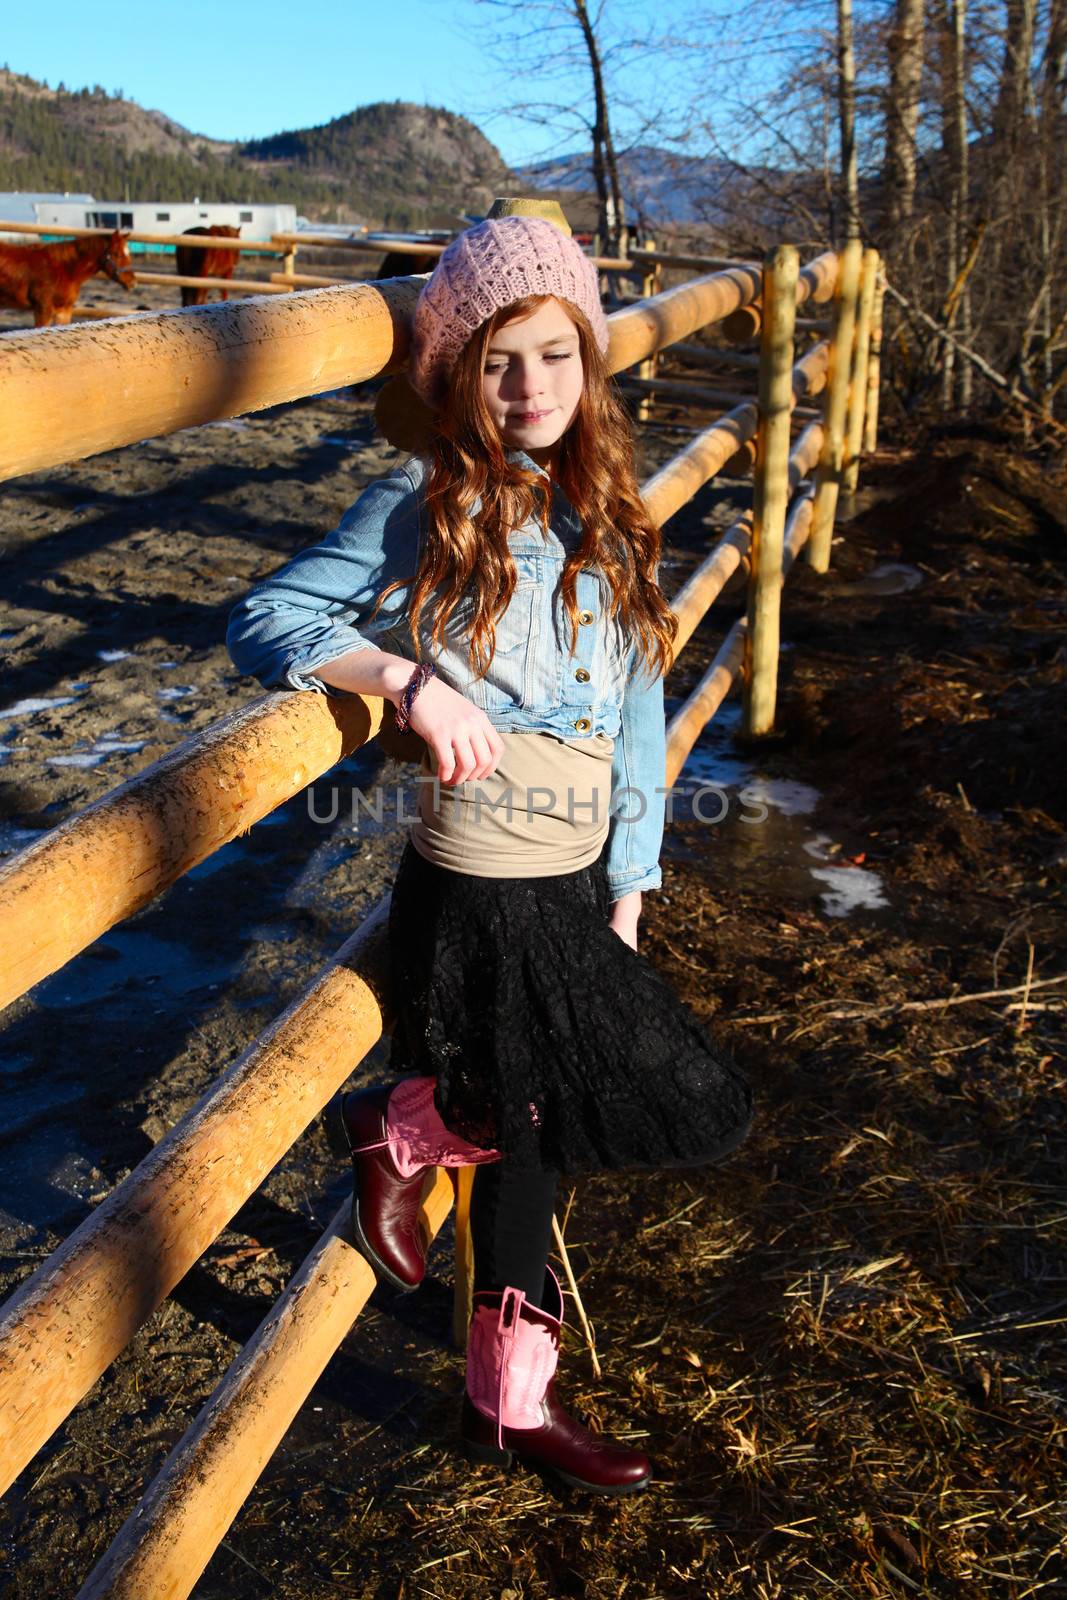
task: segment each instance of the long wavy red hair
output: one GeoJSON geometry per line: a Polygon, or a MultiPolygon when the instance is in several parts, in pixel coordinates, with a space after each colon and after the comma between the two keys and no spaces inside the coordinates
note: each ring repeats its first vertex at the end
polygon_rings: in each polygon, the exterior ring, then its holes
{"type": "MultiPolygon", "coordinates": [[[[547,527],[551,506],[551,486],[544,476],[511,460],[483,399],[482,377],[489,341],[501,326],[533,312],[551,296],[534,294],[501,309],[475,332],[459,357],[428,448],[429,470],[426,497],[428,528],[412,593],[409,621],[417,660],[421,657],[417,622],[432,593],[440,591],[432,621],[431,642],[443,643],[445,625],[462,598],[469,610],[469,660],[478,677],[488,670],[495,642],[495,625],[511,601],[517,576],[508,545],[508,533],[532,520],[547,527]]],[[[578,331],[584,382],[577,412],[559,445],[556,478],[583,526],[580,546],[564,563],[561,594],[575,649],[578,628],[577,575],[582,568],[599,567],[611,588],[610,616],[617,617],[626,636],[638,640],[635,661],[643,660],[654,675],[670,671],[677,621],[654,575],[663,540],[643,505],[636,484],[630,422],[585,316],[576,306],[559,301],[578,331]]],[[[391,591],[411,580],[391,582],[378,598],[378,607],[391,591]]]]}

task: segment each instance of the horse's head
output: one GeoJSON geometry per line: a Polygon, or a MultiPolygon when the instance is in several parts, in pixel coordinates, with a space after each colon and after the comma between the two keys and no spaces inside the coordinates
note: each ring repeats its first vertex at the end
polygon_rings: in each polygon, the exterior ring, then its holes
{"type": "Polygon", "coordinates": [[[107,241],[104,255],[101,262],[100,270],[107,276],[121,285],[128,292],[135,284],[135,273],[127,242],[129,236],[116,229],[107,241]]]}

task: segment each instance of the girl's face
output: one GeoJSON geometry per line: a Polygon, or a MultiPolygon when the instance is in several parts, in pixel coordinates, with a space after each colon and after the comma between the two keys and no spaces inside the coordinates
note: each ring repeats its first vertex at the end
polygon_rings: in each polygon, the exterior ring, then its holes
{"type": "Polygon", "coordinates": [[[574,420],[582,394],[583,374],[578,331],[563,305],[553,297],[531,312],[498,328],[490,339],[482,375],[483,396],[493,421],[507,447],[524,450],[535,461],[544,466],[551,461],[555,446],[574,420]]]}

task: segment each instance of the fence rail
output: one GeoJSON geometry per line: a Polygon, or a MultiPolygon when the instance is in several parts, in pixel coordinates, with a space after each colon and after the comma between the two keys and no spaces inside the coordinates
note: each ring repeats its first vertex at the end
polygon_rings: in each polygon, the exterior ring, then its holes
{"type": "MultiPolygon", "coordinates": [[[[201,1101],[19,1289],[0,1314],[0,1491],[10,1484],[391,1025],[384,1000],[384,900],[298,997],[210,1088],[201,1101]]],[[[701,432],[641,490],[650,515],[661,526],[728,463],[756,444],[755,504],[723,536],[673,599],[679,653],[731,576],[747,567],[750,604],[667,729],[666,783],[674,784],[699,734],[740,676],[746,680],[746,716],[765,723],[777,672],[777,615],[782,582],[802,549],[818,571],[813,537],[874,434],[878,260],[852,246],[797,269],[796,252],[784,246],[761,269],[736,265],[644,299],[610,317],[609,364],[616,373],[741,310],[753,309],[762,329],[760,391],[701,432]],[[832,336],[796,360],[792,339],[797,306],[834,299],[832,336]],[[791,439],[798,401],[822,395],[822,417],[791,439]]],[[[362,381],[402,366],[418,278],[290,293],[284,300],[207,307],[3,340],[12,400],[0,449],[0,475],[10,477],[162,433],[362,381]]],[[[275,691],[230,714],[17,855],[0,870],[0,914],[10,935],[0,969],[0,1004],[15,998],[379,732],[381,700],[275,691]]],[[[188,1595],[296,1411],[373,1288],[371,1272],[344,1237],[339,1215],[188,1431],[81,1591],[82,1598],[188,1595]]],[[[463,1329],[470,1288],[465,1222],[470,1174],[457,1175],[457,1329],[463,1329]]],[[[452,1184],[439,1172],[424,1202],[428,1227],[439,1229],[451,1205],[452,1184]]]]}

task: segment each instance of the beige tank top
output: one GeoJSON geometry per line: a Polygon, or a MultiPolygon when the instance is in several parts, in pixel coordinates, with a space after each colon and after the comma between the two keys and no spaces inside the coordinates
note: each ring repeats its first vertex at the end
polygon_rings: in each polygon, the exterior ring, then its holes
{"type": "Polygon", "coordinates": [[[422,758],[418,816],[411,826],[409,838],[419,854],[445,868],[470,875],[492,877],[552,876],[577,871],[598,859],[608,832],[614,738],[601,732],[588,739],[567,739],[550,731],[523,732],[502,731],[504,751],[493,774],[450,787],[435,781],[436,764],[429,749],[422,758]]]}

